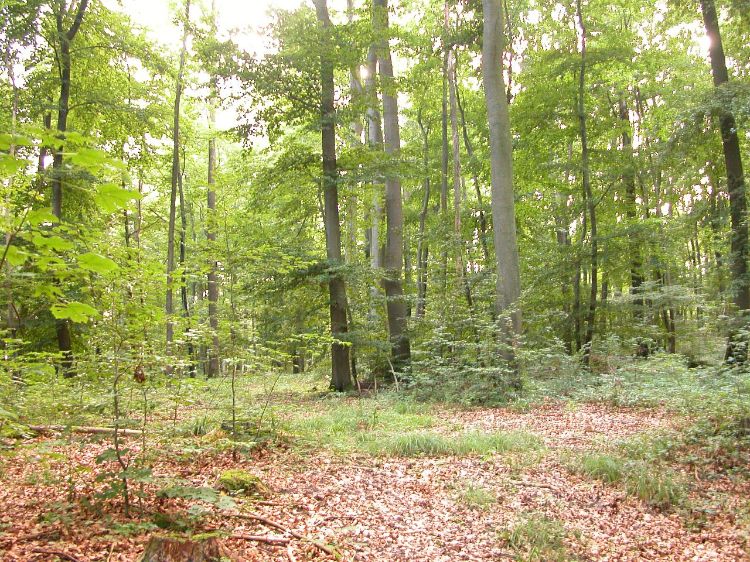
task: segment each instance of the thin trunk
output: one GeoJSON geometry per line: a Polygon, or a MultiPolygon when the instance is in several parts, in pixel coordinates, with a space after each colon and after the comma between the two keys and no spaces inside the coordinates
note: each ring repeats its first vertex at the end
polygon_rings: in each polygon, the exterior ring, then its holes
{"type": "MultiPolygon", "coordinates": [[[[472,170],[472,181],[476,192],[478,209],[478,221],[480,242],[484,259],[484,267],[489,267],[490,262],[490,258],[487,240],[487,223],[484,208],[483,198],[478,177],[475,170],[472,170]]],[[[466,122],[465,112],[461,101],[460,90],[457,86],[456,93],[456,98],[462,129],[464,143],[469,161],[473,163],[475,157],[472,144],[469,137],[466,122]]]]}
{"type": "MultiPolygon", "coordinates": [[[[365,81],[365,90],[368,100],[367,112],[368,134],[368,144],[372,150],[382,150],[383,139],[382,124],[379,108],[379,100],[376,87],[377,63],[378,59],[375,47],[371,46],[368,51],[367,62],[368,71],[365,81]]],[[[382,195],[380,183],[374,183],[371,222],[369,238],[370,249],[369,251],[371,268],[376,271],[382,267],[382,255],[380,241],[380,225],[382,214],[382,207],[381,203],[382,195]]],[[[375,302],[379,292],[377,287],[371,287],[371,293],[372,301],[375,302]]],[[[371,317],[376,317],[375,307],[373,306],[371,312],[371,317]]]]}
{"type": "Polygon", "coordinates": [[[508,321],[503,322],[502,331],[507,347],[504,355],[516,373],[512,384],[520,386],[514,348],[516,336],[521,333],[522,318],[519,301],[521,294],[519,257],[516,230],[512,164],[512,143],[510,121],[502,71],[504,34],[503,25],[503,12],[500,0],[483,0],[484,27],[482,53],[482,69],[485,97],[488,115],[490,139],[490,158],[493,224],[497,271],[496,302],[498,316],[509,315],[508,321]]]}
{"type": "Polygon", "coordinates": [[[462,196],[462,171],[460,155],[460,143],[457,90],[456,53],[453,49],[449,52],[448,65],[448,72],[450,115],[451,135],[453,166],[453,196],[454,218],[454,230],[456,254],[456,270],[462,285],[470,314],[473,315],[473,297],[464,264],[464,242],[462,238],[461,210],[462,196]]]}
{"type": "Polygon", "coordinates": [[[591,246],[590,263],[590,294],[585,337],[583,342],[584,350],[583,361],[587,367],[590,363],[591,347],[594,333],[597,301],[598,275],[598,248],[596,210],[596,204],[593,197],[590,179],[590,170],[585,107],[585,79],[587,58],[586,43],[587,39],[581,4],[581,0],[576,0],[576,10],[580,34],[581,54],[579,74],[578,103],[578,111],[579,129],[581,141],[583,194],[585,199],[590,225],[591,246]]]}
{"type": "MultiPolygon", "coordinates": [[[[622,148],[625,160],[622,178],[625,189],[626,200],[627,204],[626,213],[629,223],[629,227],[634,227],[638,216],[638,211],[636,199],[635,172],[635,163],[633,155],[633,146],[630,132],[631,128],[629,112],[624,98],[621,94],[619,101],[619,117],[623,125],[622,140],[622,148]]],[[[639,236],[629,236],[630,244],[629,250],[631,257],[630,267],[631,293],[633,297],[633,314],[636,319],[643,319],[643,298],[639,295],[643,281],[642,262],[639,236]]]]}
{"type": "Polygon", "coordinates": [[[166,332],[166,350],[168,356],[172,353],[171,345],[174,337],[174,322],[172,316],[174,312],[173,287],[173,273],[175,269],[175,245],[176,209],[180,178],[180,108],[183,85],[184,69],[186,60],[187,42],[189,30],[190,0],[185,0],[185,7],[182,42],[180,54],[178,72],[175,84],[175,94],[173,112],[173,142],[171,180],[170,203],[168,224],[167,257],[167,285],[165,305],[165,313],[167,317],[166,332]]]}
{"type": "MultiPolygon", "coordinates": [[[[386,244],[384,262],[385,274],[383,281],[386,299],[389,334],[392,347],[393,364],[396,369],[410,361],[410,342],[407,330],[407,308],[403,293],[402,279],[403,257],[403,220],[401,177],[390,168],[386,174],[386,192],[385,203],[386,225],[386,244]]],[[[389,43],[387,38],[378,44],[379,71],[383,88],[383,109],[384,143],[385,151],[391,161],[399,158],[401,145],[398,118],[398,105],[389,43]]],[[[373,25],[376,32],[388,32],[388,0],[373,0],[373,25]]]]}
{"type": "MultiPolygon", "coordinates": [[[[206,236],[209,254],[209,268],[207,276],[207,288],[209,327],[211,331],[211,346],[208,353],[206,376],[211,377],[217,376],[220,371],[220,344],[218,330],[218,302],[219,298],[218,275],[218,263],[215,257],[216,233],[216,163],[217,157],[215,127],[216,123],[215,114],[215,98],[216,94],[215,77],[212,77],[212,85],[209,115],[209,130],[211,134],[208,142],[207,205],[206,236]]],[[[212,2],[211,10],[212,24],[212,29],[215,29],[216,15],[215,2],[212,2]]]]}
{"type": "Polygon", "coordinates": [[[421,210],[419,220],[419,228],[417,257],[418,261],[417,266],[417,301],[416,318],[423,318],[425,314],[427,286],[428,264],[428,244],[425,238],[425,226],[429,207],[430,191],[431,186],[429,170],[429,130],[425,128],[421,117],[421,108],[416,118],[422,134],[423,146],[423,197],[421,210]]]}
{"type": "Polygon", "coordinates": [[[321,126],[323,186],[324,196],[324,216],[327,258],[331,268],[329,275],[329,288],[331,331],[333,342],[331,347],[332,363],[331,387],[338,391],[346,391],[352,387],[351,371],[348,347],[344,343],[348,335],[347,307],[348,307],[345,282],[337,268],[341,262],[341,239],[337,184],[338,172],[336,157],[336,144],[334,90],[334,64],[330,35],[332,26],[329,16],[326,0],[314,0],[317,15],[321,28],[323,39],[320,56],[321,100],[321,126]]]}
{"type": "MultiPolygon", "coordinates": [[[[59,140],[64,140],[66,131],[70,104],[72,63],[71,58],[71,45],[80,27],[88,4],[88,0],[80,0],[74,20],[68,30],[64,29],[63,25],[66,12],[66,3],[59,3],[55,14],[57,35],[59,51],[57,55],[60,74],[60,89],[57,109],[58,113],[56,130],[59,140]]],[[[63,155],[64,149],[58,145],[53,151],[52,194],[52,211],[58,222],[62,221],[64,176],[63,155]]],[[[69,320],[56,320],[56,330],[59,350],[62,356],[61,363],[62,370],[65,377],[71,377],[75,375],[71,328],[69,320]]]]}

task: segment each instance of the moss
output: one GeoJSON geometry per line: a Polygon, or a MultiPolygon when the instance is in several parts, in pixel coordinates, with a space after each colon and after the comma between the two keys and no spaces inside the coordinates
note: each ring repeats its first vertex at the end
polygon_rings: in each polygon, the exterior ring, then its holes
{"type": "Polygon", "coordinates": [[[238,469],[230,469],[221,473],[217,482],[217,488],[230,494],[243,494],[248,496],[265,497],[270,494],[270,489],[262,482],[260,478],[246,471],[238,469]]]}

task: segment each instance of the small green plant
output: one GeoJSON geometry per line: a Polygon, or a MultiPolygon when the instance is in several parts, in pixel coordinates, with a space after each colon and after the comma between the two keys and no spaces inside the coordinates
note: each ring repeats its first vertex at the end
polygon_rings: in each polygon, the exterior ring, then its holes
{"type": "Polygon", "coordinates": [[[464,503],[470,507],[481,509],[486,509],[493,504],[497,502],[497,497],[493,491],[479,485],[470,484],[460,491],[459,499],[464,503]]]}
{"type": "Polygon", "coordinates": [[[575,559],[568,551],[565,542],[569,537],[569,533],[559,521],[539,513],[530,513],[520,519],[512,529],[502,533],[501,538],[509,547],[519,555],[521,560],[539,562],[571,561],[575,559]]]}

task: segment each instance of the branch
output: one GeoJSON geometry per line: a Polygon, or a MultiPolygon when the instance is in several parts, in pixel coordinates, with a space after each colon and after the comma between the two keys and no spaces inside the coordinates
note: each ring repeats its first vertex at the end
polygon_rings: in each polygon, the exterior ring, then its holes
{"type": "Polygon", "coordinates": [[[227,515],[241,519],[256,521],[265,525],[276,529],[292,536],[299,540],[305,541],[310,543],[326,554],[331,556],[338,557],[336,550],[318,541],[309,538],[293,530],[288,528],[277,522],[255,514],[227,513],[227,515]]]}
{"type": "MultiPolygon", "coordinates": [[[[87,434],[115,434],[115,428],[101,427],[79,426],[49,425],[28,425],[29,429],[39,433],[63,432],[70,431],[74,433],[87,434]]],[[[122,435],[141,436],[143,432],[142,430],[124,429],[119,428],[117,432],[122,435]]]]}
{"type": "Polygon", "coordinates": [[[68,41],[72,41],[79,29],[83,19],[84,13],[87,7],[89,0],[81,0],[78,9],[76,16],[73,23],[71,27],[66,34],[68,41]]]}

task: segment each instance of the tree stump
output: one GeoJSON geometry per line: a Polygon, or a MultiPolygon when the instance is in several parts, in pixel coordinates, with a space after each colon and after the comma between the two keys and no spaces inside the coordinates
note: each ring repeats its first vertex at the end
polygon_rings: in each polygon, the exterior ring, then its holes
{"type": "Polygon", "coordinates": [[[154,536],[150,538],[140,562],[220,562],[230,560],[216,537],[194,539],[160,536],[154,536]]]}

